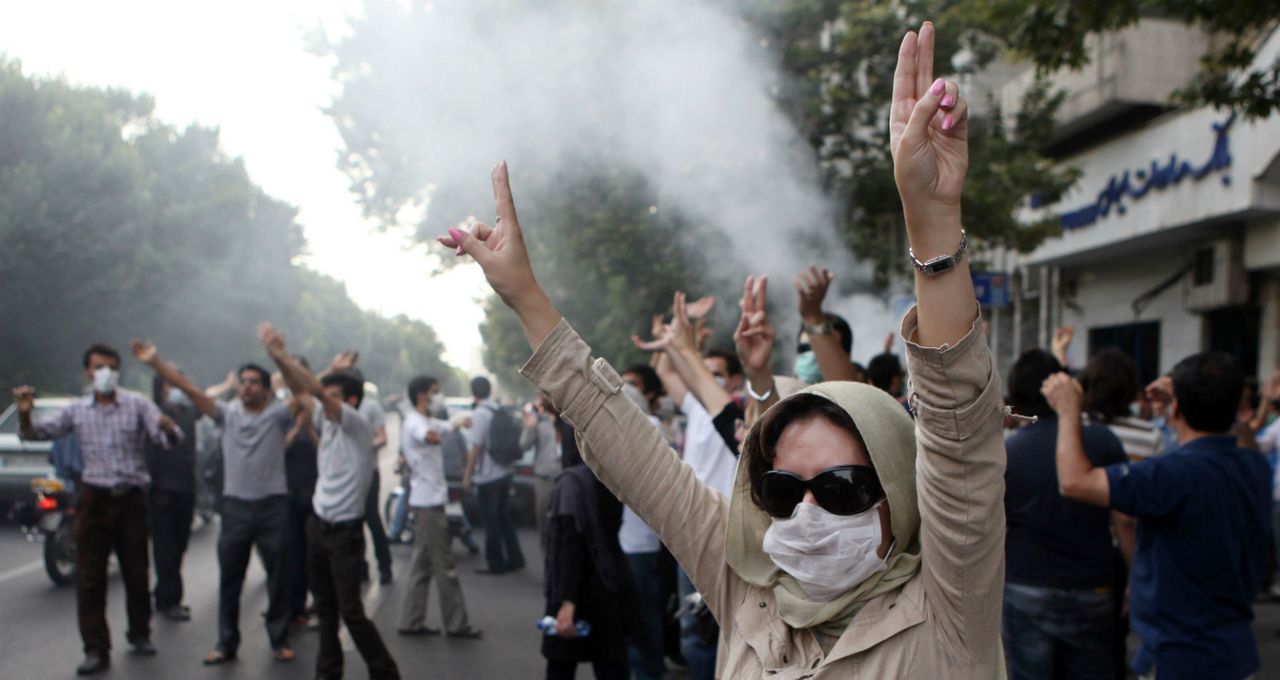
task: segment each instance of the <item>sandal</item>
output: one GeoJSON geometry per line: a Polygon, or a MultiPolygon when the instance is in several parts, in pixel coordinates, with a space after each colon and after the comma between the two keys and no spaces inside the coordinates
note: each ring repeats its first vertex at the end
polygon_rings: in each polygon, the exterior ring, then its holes
{"type": "Polygon", "coordinates": [[[274,660],[279,663],[286,663],[295,660],[296,654],[289,647],[280,647],[272,650],[272,656],[274,660]]]}
{"type": "Polygon", "coordinates": [[[207,666],[220,665],[234,660],[237,656],[233,653],[229,653],[219,650],[214,650],[204,657],[202,663],[207,666]]]}

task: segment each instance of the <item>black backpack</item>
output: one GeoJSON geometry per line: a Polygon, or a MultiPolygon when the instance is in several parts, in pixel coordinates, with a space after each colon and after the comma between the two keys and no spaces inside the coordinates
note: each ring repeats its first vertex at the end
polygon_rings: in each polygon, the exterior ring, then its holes
{"type": "Polygon", "coordinates": [[[523,424],[517,413],[511,408],[495,405],[489,405],[493,415],[489,428],[488,447],[488,454],[499,465],[508,466],[521,459],[523,452],[520,446],[520,439],[523,428],[523,424]]]}

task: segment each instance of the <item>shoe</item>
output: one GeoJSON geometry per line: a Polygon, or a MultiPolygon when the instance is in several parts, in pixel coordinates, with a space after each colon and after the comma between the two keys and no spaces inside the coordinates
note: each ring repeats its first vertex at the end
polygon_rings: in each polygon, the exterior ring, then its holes
{"type": "Polygon", "coordinates": [[[522,571],[527,567],[523,562],[515,566],[510,566],[505,570],[508,572],[522,571]]]}
{"type": "Polygon", "coordinates": [[[404,636],[433,636],[442,634],[440,629],[423,626],[412,628],[401,628],[397,630],[397,634],[404,636]]]}
{"type": "Polygon", "coordinates": [[[78,675],[91,675],[107,671],[110,665],[109,657],[105,654],[87,654],[83,662],[78,666],[76,671],[78,675]]]}
{"type": "Polygon", "coordinates": [[[233,652],[228,653],[220,650],[214,650],[204,657],[202,661],[203,664],[209,666],[224,664],[234,660],[237,655],[233,652]]]}
{"type": "Polygon", "coordinates": [[[131,642],[131,653],[140,656],[153,656],[157,654],[157,650],[149,639],[144,638],[131,642]]]}
{"type": "Polygon", "coordinates": [[[386,570],[381,572],[379,582],[382,585],[389,585],[392,581],[392,574],[390,570],[386,570]]]}
{"type": "Polygon", "coordinates": [[[280,663],[286,663],[294,661],[297,655],[288,647],[280,647],[272,649],[272,656],[275,662],[280,663]]]}
{"type": "Polygon", "coordinates": [[[482,631],[470,626],[451,632],[446,632],[446,636],[450,638],[469,639],[478,639],[482,637],[482,631]]]}
{"type": "Polygon", "coordinates": [[[174,605],[174,606],[158,610],[158,613],[170,620],[179,622],[184,621],[188,621],[191,619],[190,608],[180,605],[174,605]]]}

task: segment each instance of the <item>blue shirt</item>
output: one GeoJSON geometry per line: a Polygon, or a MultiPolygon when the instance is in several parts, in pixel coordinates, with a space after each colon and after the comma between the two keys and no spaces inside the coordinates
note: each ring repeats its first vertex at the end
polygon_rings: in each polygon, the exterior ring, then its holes
{"type": "MultiPolygon", "coordinates": [[[[1115,573],[1109,510],[1063,497],[1060,493],[1055,458],[1058,427],[1057,417],[1042,417],[1039,421],[1022,427],[1005,441],[1008,460],[1005,474],[1006,544],[1006,582],[1020,585],[1077,590],[1090,590],[1112,585],[1115,573]]],[[[1107,427],[1096,424],[1084,424],[1083,439],[1086,455],[1094,466],[1103,467],[1127,460],[1122,444],[1107,427]]]]}
{"type": "Polygon", "coordinates": [[[1268,538],[1269,479],[1267,462],[1259,452],[1239,449],[1233,436],[1203,436],[1162,457],[1107,467],[1111,508],[1138,517],[1137,544],[1131,580],[1130,608],[1132,626],[1143,642],[1131,665],[1141,675],[1155,667],[1161,680],[1184,678],[1243,678],[1257,671],[1261,662],[1251,628],[1253,601],[1260,587],[1268,538]]]}

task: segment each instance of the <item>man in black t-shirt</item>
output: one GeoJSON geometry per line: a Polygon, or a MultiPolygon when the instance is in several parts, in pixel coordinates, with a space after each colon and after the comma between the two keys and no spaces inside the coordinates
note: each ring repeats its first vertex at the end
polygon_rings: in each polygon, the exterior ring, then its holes
{"type": "MultiPolygon", "coordinates": [[[[1007,522],[1003,634],[1010,680],[1059,677],[1055,668],[1064,670],[1067,678],[1112,678],[1115,674],[1112,651],[1114,628],[1112,518],[1107,510],[1068,499],[1060,495],[1055,459],[1058,425],[1057,417],[1039,390],[1045,378],[1063,369],[1050,353],[1038,349],[1025,352],[1014,365],[1008,378],[1009,400],[1015,413],[1040,419],[1017,430],[1006,442],[1008,458],[1005,501],[1007,522]]],[[[1083,431],[1086,454],[1098,467],[1126,460],[1120,441],[1103,425],[1086,424],[1083,431]]],[[[1116,527],[1129,560],[1133,543],[1122,535],[1125,530],[1132,531],[1132,523],[1118,517],[1116,527]]]]}

